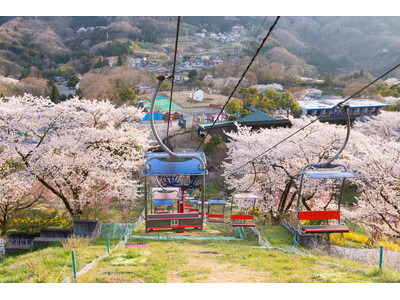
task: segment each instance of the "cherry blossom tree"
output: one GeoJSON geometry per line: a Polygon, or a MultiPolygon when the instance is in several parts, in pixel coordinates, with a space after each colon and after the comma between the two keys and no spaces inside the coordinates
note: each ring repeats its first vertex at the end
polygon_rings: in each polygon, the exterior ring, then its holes
{"type": "MultiPolygon", "coordinates": [[[[26,94],[21,97],[12,97],[0,100],[0,137],[3,143],[2,156],[24,166],[23,171],[19,172],[22,176],[29,174],[38,181],[59,200],[73,217],[79,217],[88,206],[101,194],[105,196],[117,196],[126,189],[137,190],[140,185],[139,179],[133,179],[133,174],[141,171],[143,151],[149,148],[149,130],[137,126],[136,122],[142,119],[144,114],[140,110],[130,106],[124,106],[117,108],[108,101],[89,100],[74,98],[56,105],[46,98],[38,98],[26,94]]],[[[137,193],[131,196],[136,197],[137,193]]]]}
{"type": "Polygon", "coordinates": [[[13,169],[11,161],[5,161],[0,168],[1,173],[0,178],[0,183],[1,187],[0,192],[0,234],[2,235],[6,232],[10,219],[18,212],[27,208],[31,207],[41,199],[43,199],[44,189],[40,186],[38,186],[38,182],[33,179],[29,174],[25,174],[25,176],[21,176],[19,172],[13,169]]]}
{"type": "Polygon", "coordinates": [[[371,231],[384,233],[392,235],[400,235],[400,143],[400,113],[394,112],[384,112],[379,115],[365,122],[357,122],[354,126],[354,130],[357,136],[356,142],[349,145],[349,151],[354,155],[351,159],[351,167],[354,173],[358,174],[359,179],[354,182],[357,184],[360,195],[355,206],[352,210],[345,212],[348,217],[358,223],[363,225],[371,231]]]}
{"type": "MultiPolygon", "coordinates": [[[[300,175],[299,171],[307,164],[323,162],[335,154],[342,144],[346,134],[344,126],[330,125],[318,121],[306,129],[272,150],[255,163],[257,174],[256,180],[252,190],[262,197],[257,205],[265,214],[269,214],[274,222],[279,222],[282,217],[291,213],[296,204],[298,193],[298,187],[300,175]]],[[[293,126],[289,128],[262,129],[252,132],[250,128],[239,126],[236,133],[227,133],[231,140],[228,144],[228,160],[223,165],[225,169],[224,174],[229,174],[239,166],[262,153],[267,149],[279,142],[285,137],[311,121],[310,117],[301,119],[291,119],[293,126]]],[[[319,182],[308,180],[304,182],[302,196],[302,205],[307,208],[319,206],[323,208],[327,205],[319,200],[326,198],[326,192],[334,193],[331,181],[319,182]]],[[[237,190],[241,190],[247,187],[252,181],[254,177],[250,165],[225,180],[228,186],[237,190]]]]}
{"type": "MultiPolygon", "coordinates": [[[[350,208],[343,207],[343,216],[352,221],[364,225],[367,229],[374,230],[388,234],[400,234],[400,113],[390,112],[382,112],[381,114],[363,122],[356,122],[353,127],[348,145],[342,154],[335,162],[343,164],[358,177],[350,182],[357,185],[359,194],[356,205],[350,208]]],[[[256,162],[257,174],[256,182],[252,190],[260,195],[261,199],[258,204],[264,213],[269,213],[273,220],[277,221],[284,216],[293,216],[298,192],[299,172],[306,164],[323,162],[337,152],[346,134],[343,126],[331,125],[317,121],[302,131],[269,152],[256,162]]],[[[309,123],[311,119],[306,118],[291,120],[293,124],[292,128],[263,129],[253,132],[247,127],[238,127],[238,133],[227,133],[231,140],[228,144],[228,162],[224,163],[225,174],[229,174],[248,160],[260,154],[302,126],[309,123]]],[[[337,193],[337,183],[333,181],[305,180],[301,205],[306,209],[327,209],[331,206],[336,204],[332,199],[337,193]]],[[[240,190],[248,186],[254,177],[249,166],[226,179],[228,186],[240,190]]]]}

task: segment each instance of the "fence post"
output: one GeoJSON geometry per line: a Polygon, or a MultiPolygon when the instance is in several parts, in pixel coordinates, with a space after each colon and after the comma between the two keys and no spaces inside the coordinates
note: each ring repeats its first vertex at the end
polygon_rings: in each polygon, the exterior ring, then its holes
{"type": "Polygon", "coordinates": [[[72,260],[73,270],[73,274],[75,281],[77,277],[76,271],[76,267],[75,256],[74,250],[71,250],[72,260]]]}
{"type": "Polygon", "coordinates": [[[270,243],[270,234],[268,234],[268,243],[270,243]]]}
{"type": "Polygon", "coordinates": [[[109,234],[107,234],[107,255],[109,252],[109,234]]]}
{"type": "Polygon", "coordinates": [[[383,252],[383,246],[380,246],[380,250],[379,265],[379,269],[381,272],[382,266],[383,252]]]}
{"type": "Polygon", "coordinates": [[[293,243],[294,247],[295,249],[296,247],[296,236],[295,234],[293,239],[294,245],[293,243]]]}

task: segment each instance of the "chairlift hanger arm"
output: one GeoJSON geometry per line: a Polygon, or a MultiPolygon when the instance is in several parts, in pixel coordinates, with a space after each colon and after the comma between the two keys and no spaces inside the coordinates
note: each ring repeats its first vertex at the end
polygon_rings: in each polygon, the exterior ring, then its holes
{"type": "MultiPolygon", "coordinates": [[[[160,145],[162,148],[168,155],[166,158],[169,156],[174,161],[187,160],[192,159],[196,159],[200,161],[201,167],[199,167],[203,170],[206,170],[206,165],[203,159],[202,159],[197,156],[191,154],[187,154],[183,153],[177,154],[173,152],[164,144],[157,131],[155,127],[153,113],[154,113],[155,101],[156,99],[162,83],[166,78],[166,77],[162,75],[158,75],[160,76],[157,76],[158,81],[158,85],[154,94],[151,102],[150,115],[150,123],[152,131],[157,141],[160,145]]],[[[146,163],[146,167],[148,165],[149,161],[153,159],[154,158],[149,158],[146,163]]],[[[169,76],[168,79],[172,78],[173,80],[173,76],[169,76]]]]}
{"type": "Polygon", "coordinates": [[[256,180],[257,173],[256,169],[255,164],[256,163],[252,162],[253,169],[254,171],[254,175],[252,183],[245,189],[243,190],[237,191],[240,192],[248,192],[249,190],[254,184],[256,180]]]}
{"type": "Polygon", "coordinates": [[[342,106],[345,112],[347,129],[346,136],[345,140],[342,146],[336,154],[331,158],[325,162],[324,163],[316,164],[310,164],[303,168],[303,171],[307,168],[311,166],[317,168],[335,168],[340,166],[344,168],[346,172],[346,167],[340,164],[332,164],[333,161],[338,158],[345,148],[349,140],[350,134],[350,129],[351,125],[349,112],[350,106],[346,104],[342,106]]]}
{"type": "Polygon", "coordinates": [[[165,152],[169,154],[171,156],[175,158],[179,157],[174,153],[164,144],[159,136],[155,127],[153,114],[154,112],[155,101],[156,99],[162,83],[165,79],[165,76],[161,75],[159,75],[158,77],[157,75],[158,85],[155,91],[153,98],[151,102],[150,115],[150,122],[151,128],[155,137],[157,141],[165,152]]]}

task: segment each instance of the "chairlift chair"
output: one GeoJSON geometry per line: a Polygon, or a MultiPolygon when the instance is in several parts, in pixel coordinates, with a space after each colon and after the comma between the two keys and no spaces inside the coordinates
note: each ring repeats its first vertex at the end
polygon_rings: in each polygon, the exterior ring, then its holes
{"type": "Polygon", "coordinates": [[[214,223],[224,223],[224,214],[225,212],[226,200],[222,198],[211,198],[208,200],[207,215],[207,219],[206,217],[207,222],[214,223]],[[216,210],[217,207],[222,207],[222,214],[220,213],[218,214],[216,210]],[[215,210],[210,208],[215,207],[215,210]]]}
{"type": "Polygon", "coordinates": [[[256,180],[257,175],[257,171],[254,162],[252,164],[254,172],[254,177],[252,183],[244,190],[233,193],[232,196],[230,214],[230,222],[231,226],[236,227],[242,226],[247,227],[254,227],[256,226],[254,222],[255,207],[258,197],[255,193],[251,192],[250,189],[254,184],[256,180]],[[242,207],[248,207],[249,201],[253,208],[251,213],[247,209],[246,213],[238,214],[233,214],[233,207],[235,202],[239,203],[240,201],[242,207]]]}
{"type": "Polygon", "coordinates": [[[179,188],[163,188],[159,187],[161,188],[152,188],[151,191],[151,212],[154,213],[163,213],[174,212],[174,202],[178,200],[179,200],[179,188]],[[154,211],[153,208],[153,202],[154,204],[154,211]]]}
{"type": "MultiPolygon", "coordinates": [[[[194,212],[185,212],[162,214],[148,214],[148,176],[154,176],[158,182],[158,178],[165,179],[178,178],[173,186],[179,188],[185,187],[179,184],[179,178],[199,178],[201,190],[201,211],[204,212],[205,192],[205,177],[207,173],[205,156],[203,152],[175,153],[165,146],[158,134],[155,128],[153,115],[154,111],[154,103],[161,85],[165,78],[164,76],[158,76],[158,84],[151,103],[150,114],[150,125],[157,141],[161,147],[166,152],[146,153],[144,157],[144,185],[145,219],[146,233],[157,231],[172,231],[176,232],[183,231],[202,230],[203,226],[204,216],[194,212]]],[[[160,187],[166,189],[165,182],[162,182],[160,187]]],[[[182,201],[184,205],[184,188],[182,194],[182,201]]]]}
{"type": "Polygon", "coordinates": [[[318,234],[327,233],[338,233],[349,232],[349,229],[345,226],[341,224],[340,210],[345,182],[346,178],[356,178],[355,174],[348,172],[345,166],[341,164],[332,164],[332,161],[338,157],[344,149],[347,144],[350,134],[350,127],[349,106],[345,104],[344,108],[346,117],[347,129],[347,133],[345,141],[341,148],[331,159],[324,163],[307,165],[299,172],[301,173],[300,184],[297,202],[297,231],[302,234],[310,234],[314,233],[318,234]],[[337,210],[309,211],[301,211],[300,206],[303,184],[305,176],[311,179],[335,179],[342,180],[338,201],[337,210]],[[337,220],[337,224],[321,225],[305,225],[300,222],[306,220],[337,220]]]}
{"type": "Polygon", "coordinates": [[[230,216],[230,222],[231,226],[236,227],[240,226],[247,227],[255,227],[254,215],[255,211],[255,207],[258,196],[250,191],[243,191],[232,194],[232,198],[230,216]],[[253,208],[250,213],[247,208],[246,213],[238,214],[233,214],[233,209],[234,203],[238,203],[236,202],[241,202],[244,207],[248,206],[246,204],[247,201],[247,204],[251,203],[253,208]]]}

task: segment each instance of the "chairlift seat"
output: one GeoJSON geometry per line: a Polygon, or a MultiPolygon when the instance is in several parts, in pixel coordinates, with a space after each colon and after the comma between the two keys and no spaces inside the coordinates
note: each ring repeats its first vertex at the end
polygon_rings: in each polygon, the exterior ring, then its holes
{"type": "Polygon", "coordinates": [[[349,232],[349,228],[345,227],[347,226],[339,225],[302,225],[301,227],[304,232],[307,233],[342,233],[349,232]]]}
{"type": "MultiPolygon", "coordinates": [[[[333,211],[303,211],[299,212],[298,219],[301,220],[340,220],[340,211],[335,210],[333,211]]],[[[337,224],[330,224],[328,225],[301,225],[301,229],[306,233],[334,233],[349,232],[349,228],[345,226],[337,224]]]]}
{"type": "Polygon", "coordinates": [[[231,215],[231,226],[235,227],[239,226],[250,227],[254,227],[256,226],[254,222],[254,216],[252,215],[231,215]],[[250,222],[246,223],[246,221],[247,220],[250,222]]]}
{"type": "Polygon", "coordinates": [[[166,214],[147,214],[148,231],[169,231],[186,230],[184,231],[200,230],[201,226],[201,217],[196,213],[170,213],[166,214]]]}
{"type": "Polygon", "coordinates": [[[207,221],[213,223],[224,223],[224,214],[208,214],[207,217],[207,221]]]}

